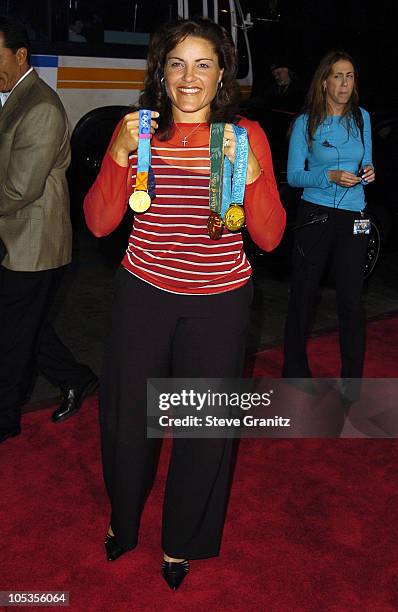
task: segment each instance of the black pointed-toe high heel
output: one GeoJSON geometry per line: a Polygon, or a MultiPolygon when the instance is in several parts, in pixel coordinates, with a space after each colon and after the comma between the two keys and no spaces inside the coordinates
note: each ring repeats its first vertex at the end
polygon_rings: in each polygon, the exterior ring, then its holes
{"type": "Polygon", "coordinates": [[[115,536],[109,533],[106,534],[105,542],[106,556],[108,561],[113,561],[117,559],[129,550],[120,545],[117,540],[115,536]]]}
{"type": "Polygon", "coordinates": [[[175,592],[179,587],[186,576],[189,570],[189,564],[188,560],[184,560],[179,562],[170,562],[163,560],[162,565],[162,574],[169,587],[175,592]]]}

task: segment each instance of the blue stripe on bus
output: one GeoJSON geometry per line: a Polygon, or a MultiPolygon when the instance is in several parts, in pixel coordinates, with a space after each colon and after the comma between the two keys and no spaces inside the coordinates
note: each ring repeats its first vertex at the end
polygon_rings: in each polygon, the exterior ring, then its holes
{"type": "Polygon", "coordinates": [[[31,65],[35,67],[53,67],[57,68],[58,66],[58,56],[50,56],[36,55],[32,55],[31,58],[31,65]]]}

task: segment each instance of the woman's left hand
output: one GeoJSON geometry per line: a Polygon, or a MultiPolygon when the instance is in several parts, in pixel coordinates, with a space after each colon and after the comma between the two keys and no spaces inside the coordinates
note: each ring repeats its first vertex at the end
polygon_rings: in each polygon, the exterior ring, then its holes
{"type": "Polygon", "coordinates": [[[363,167],[364,171],[365,171],[361,178],[368,183],[375,181],[375,172],[373,166],[369,165],[363,167]]]}
{"type": "MultiPolygon", "coordinates": [[[[224,131],[224,152],[232,164],[236,163],[235,162],[236,148],[236,141],[234,132],[232,124],[226,124],[224,131]]],[[[252,150],[249,142],[248,157],[248,165],[246,177],[246,184],[249,184],[255,180],[260,175],[261,171],[261,167],[252,150]]]]}

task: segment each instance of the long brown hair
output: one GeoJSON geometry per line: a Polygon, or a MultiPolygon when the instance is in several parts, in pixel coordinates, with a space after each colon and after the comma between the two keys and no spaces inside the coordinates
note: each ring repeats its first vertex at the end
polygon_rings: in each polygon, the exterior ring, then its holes
{"type": "Polygon", "coordinates": [[[316,130],[328,115],[327,97],[327,93],[324,86],[324,82],[332,72],[332,68],[335,63],[342,60],[348,61],[352,64],[354,71],[354,84],[352,93],[344,108],[341,118],[345,123],[348,134],[352,131],[352,125],[350,121],[352,118],[362,137],[363,127],[363,117],[358,105],[359,101],[357,78],[358,74],[355,62],[349,54],[341,50],[332,50],[325,55],[321,60],[317,68],[313,77],[304,103],[303,112],[308,115],[307,132],[307,138],[309,149],[311,150],[316,130]]]}
{"type": "Polygon", "coordinates": [[[230,35],[224,28],[208,19],[198,18],[167,23],[151,37],[147,60],[147,71],[144,84],[144,89],[139,99],[139,107],[159,111],[157,137],[161,140],[167,140],[172,134],[172,127],[173,121],[171,103],[162,80],[164,75],[164,67],[167,54],[188,36],[193,36],[204,39],[211,43],[218,58],[219,66],[223,71],[222,84],[211,104],[210,122],[224,122],[231,123],[235,122],[239,103],[239,87],[236,79],[237,69],[237,58],[236,49],[230,35]]]}

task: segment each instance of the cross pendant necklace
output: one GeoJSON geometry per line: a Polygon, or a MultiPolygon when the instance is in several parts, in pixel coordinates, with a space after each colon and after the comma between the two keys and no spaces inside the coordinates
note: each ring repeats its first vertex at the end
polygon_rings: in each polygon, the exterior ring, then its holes
{"type": "Polygon", "coordinates": [[[181,142],[185,148],[187,146],[189,137],[200,127],[201,123],[199,122],[188,134],[184,134],[177,124],[178,123],[174,123],[175,126],[177,130],[183,138],[182,137],[181,142]]]}

